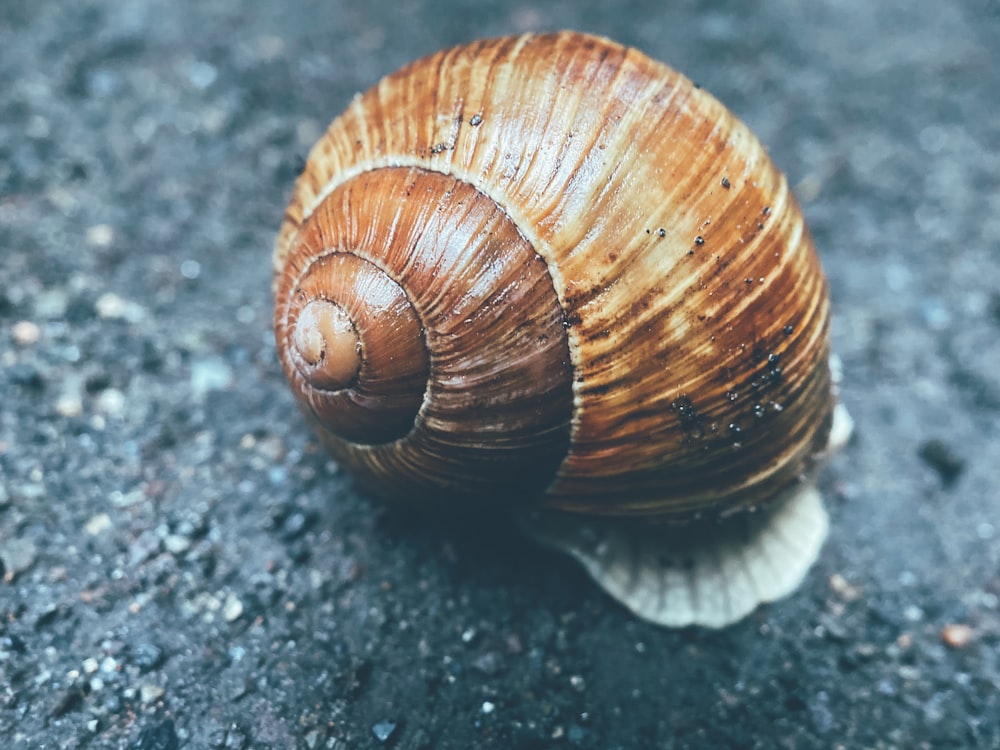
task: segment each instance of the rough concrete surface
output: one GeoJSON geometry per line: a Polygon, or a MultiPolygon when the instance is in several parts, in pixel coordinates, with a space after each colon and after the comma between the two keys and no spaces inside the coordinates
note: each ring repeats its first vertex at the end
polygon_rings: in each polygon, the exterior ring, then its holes
{"type": "Polygon", "coordinates": [[[992,0],[794,2],[645,2],[494,6],[444,0],[343,2],[4,0],[0,7],[0,746],[7,748],[673,748],[1000,748],[1000,189],[1000,6],[992,0]],[[858,423],[854,440],[822,476],[834,531],[801,591],[724,631],[661,629],[637,620],[595,587],[570,560],[526,544],[508,530],[437,522],[377,508],[320,454],[282,379],[270,333],[270,250],[287,195],[311,142],[354,93],[419,54],[479,36],[563,26],[596,32],[630,43],[688,73],[754,127],[801,197],[830,280],[835,309],[834,340],[845,369],[843,397],[858,423]]]}

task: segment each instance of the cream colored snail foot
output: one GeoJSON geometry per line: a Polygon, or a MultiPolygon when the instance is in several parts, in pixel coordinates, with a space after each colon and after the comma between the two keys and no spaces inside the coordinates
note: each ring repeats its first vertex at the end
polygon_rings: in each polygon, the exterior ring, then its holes
{"type": "Polygon", "coordinates": [[[761,603],[774,601],[794,592],[817,557],[828,532],[828,519],[819,493],[813,484],[807,484],[776,509],[743,514],[720,521],[708,521],[680,526],[656,524],[639,526],[614,519],[586,519],[566,514],[538,512],[523,519],[522,527],[536,540],[574,556],[600,586],[637,615],[656,624],[672,627],[695,625],[720,628],[736,622],[754,610],[761,603]]]}

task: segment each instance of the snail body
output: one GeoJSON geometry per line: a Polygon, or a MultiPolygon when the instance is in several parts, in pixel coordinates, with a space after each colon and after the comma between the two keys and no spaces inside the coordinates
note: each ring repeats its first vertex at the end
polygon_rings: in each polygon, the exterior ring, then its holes
{"type": "Polygon", "coordinates": [[[846,435],[829,363],[829,301],[823,273],[797,204],[756,138],[715,99],[672,70],[634,50],[600,38],[567,32],[486,40],[435,53],[390,75],[353,101],[314,147],[288,206],[275,250],[275,335],[283,367],[303,411],[332,455],[378,493],[433,507],[456,503],[512,507],[532,534],[577,556],[600,583],[644,617],[667,624],[724,624],[795,587],[819,551],[827,521],[811,477],[846,435]],[[678,560],[741,559],[754,543],[764,544],[763,559],[774,557],[774,526],[792,518],[804,548],[784,553],[776,583],[710,607],[654,553],[637,569],[635,549],[658,550],[664,538],[678,560]]]}

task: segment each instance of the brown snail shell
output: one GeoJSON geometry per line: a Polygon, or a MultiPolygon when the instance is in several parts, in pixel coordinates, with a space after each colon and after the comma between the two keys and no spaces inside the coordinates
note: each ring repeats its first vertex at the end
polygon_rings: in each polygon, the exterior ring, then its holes
{"type": "Polygon", "coordinates": [[[836,400],[829,361],[829,303],[825,279],[798,205],[756,138],[715,99],[663,64],[603,38],[565,32],[485,40],[438,52],[393,73],[353,101],[313,148],[287,209],[275,251],[275,334],[283,367],[301,406],[332,455],[379,492],[442,507],[446,502],[505,504],[522,511],[533,534],[576,555],[604,586],[644,617],[667,624],[725,624],[796,587],[825,537],[826,517],[811,479],[830,447],[836,400]],[[768,574],[744,559],[758,545],[754,560],[768,560],[768,574]],[[793,523],[792,551],[775,552],[793,523]]]}

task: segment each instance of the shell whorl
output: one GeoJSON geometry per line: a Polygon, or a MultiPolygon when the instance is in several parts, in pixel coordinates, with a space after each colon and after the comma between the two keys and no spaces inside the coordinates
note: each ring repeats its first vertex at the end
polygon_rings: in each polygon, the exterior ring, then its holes
{"type": "Polygon", "coordinates": [[[333,454],[375,475],[398,494],[419,494],[421,489],[491,496],[542,492],[568,449],[572,394],[562,313],[544,263],[497,204],[454,177],[415,168],[384,168],[360,174],[331,192],[304,223],[285,261],[285,275],[278,287],[276,325],[278,340],[291,355],[283,357],[286,371],[333,454]],[[345,310],[360,338],[361,362],[356,378],[331,393],[301,365],[295,350],[302,319],[298,311],[319,305],[345,310]]]}
{"type": "Polygon", "coordinates": [[[806,474],[826,443],[833,405],[828,361],[829,309],[825,281],[797,204],[756,138],[719,103],[679,74],[633,50],[596,37],[565,33],[487,40],[443,51],[404,67],[358,97],[315,146],[288,208],[275,251],[277,340],[286,372],[332,453],[391,491],[540,495],[550,507],[586,513],[675,517],[765,502],[806,474]],[[354,257],[402,291],[389,340],[351,312],[357,304],[309,285],[342,256],[354,257]],[[390,340],[390,358],[405,363],[402,375],[372,377],[375,347],[390,340]],[[347,360],[328,374],[322,353],[344,351],[347,360]],[[372,415],[387,416],[391,427],[363,425],[372,415]]]}

